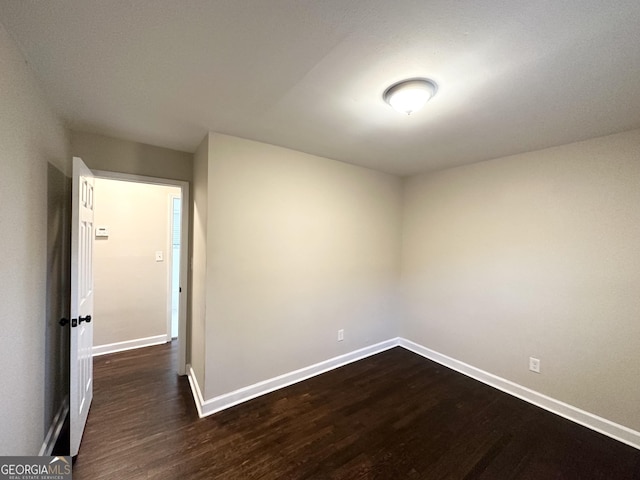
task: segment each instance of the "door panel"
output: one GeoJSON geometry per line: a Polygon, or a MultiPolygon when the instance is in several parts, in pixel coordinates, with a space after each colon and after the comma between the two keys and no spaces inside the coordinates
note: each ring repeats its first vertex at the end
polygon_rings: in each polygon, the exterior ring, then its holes
{"type": "Polygon", "coordinates": [[[94,182],[93,175],[80,158],[74,157],[73,162],[71,268],[71,315],[70,398],[71,456],[77,456],[92,399],[93,363],[92,357],[93,339],[93,250],[94,182]]]}

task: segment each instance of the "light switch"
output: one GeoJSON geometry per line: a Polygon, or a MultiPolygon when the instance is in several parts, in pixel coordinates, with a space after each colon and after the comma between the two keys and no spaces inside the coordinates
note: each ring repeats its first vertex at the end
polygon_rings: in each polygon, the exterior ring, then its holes
{"type": "Polygon", "coordinates": [[[156,251],[155,256],[156,262],[162,262],[163,260],[163,252],[161,251],[156,251]]]}

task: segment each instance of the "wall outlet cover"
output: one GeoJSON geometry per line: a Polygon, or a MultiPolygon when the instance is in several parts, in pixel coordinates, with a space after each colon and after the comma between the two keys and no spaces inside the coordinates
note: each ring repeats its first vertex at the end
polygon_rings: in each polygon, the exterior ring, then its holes
{"type": "Polygon", "coordinates": [[[540,359],[532,357],[529,357],[529,370],[536,373],[540,373],[540,359]]]}

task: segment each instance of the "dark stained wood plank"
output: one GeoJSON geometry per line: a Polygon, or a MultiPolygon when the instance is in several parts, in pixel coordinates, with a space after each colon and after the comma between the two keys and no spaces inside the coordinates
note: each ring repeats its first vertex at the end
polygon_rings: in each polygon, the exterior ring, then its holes
{"type": "Polygon", "coordinates": [[[94,358],[94,401],[73,475],[75,479],[281,479],[623,479],[640,480],[640,451],[563,419],[398,347],[258,398],[203,419],[198,418],[186,378],[175,375],[177,349],[169,344],[94,358]]]}

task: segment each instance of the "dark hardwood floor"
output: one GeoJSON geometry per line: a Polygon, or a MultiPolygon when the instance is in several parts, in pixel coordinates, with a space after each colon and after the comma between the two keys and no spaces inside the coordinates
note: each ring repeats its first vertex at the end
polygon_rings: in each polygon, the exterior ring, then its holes
{"type": "Polygon", "coordinates": [[[203,419],[198,418],[186,378],[175,375],[176,348],[168,344],[95,358],[94,399],[79,455],[73,471],[74,480],[125,479],[497,479],[640,479],[640,451],[594,432],[475,381],[398,347],[264,396],[203,419]]]}

